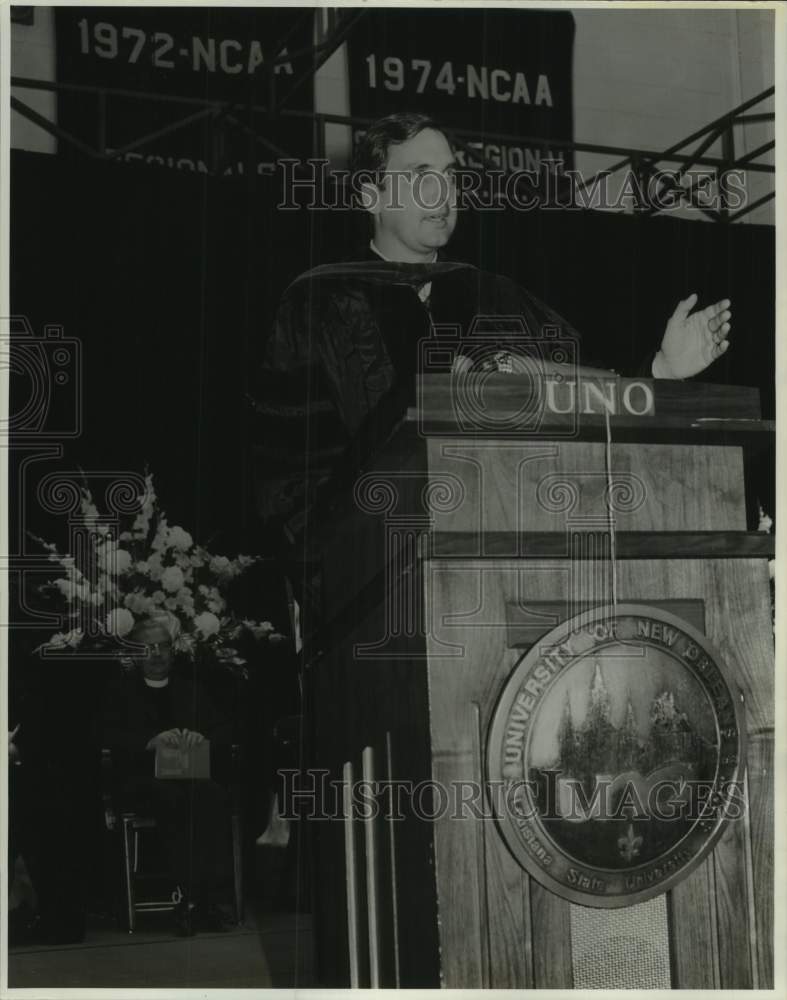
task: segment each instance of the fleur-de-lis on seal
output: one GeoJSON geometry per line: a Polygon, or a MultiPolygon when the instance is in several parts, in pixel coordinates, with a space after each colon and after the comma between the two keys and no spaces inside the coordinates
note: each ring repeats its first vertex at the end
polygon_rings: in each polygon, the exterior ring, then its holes
{"type": "Polygon", "coordinates": [[[626,835],[619,837],[617,842],[620,854],[624,861],[631,862],[639,853],[643,840],[643,836],[635,836],[632,824],[629,825],[626,835]]]}

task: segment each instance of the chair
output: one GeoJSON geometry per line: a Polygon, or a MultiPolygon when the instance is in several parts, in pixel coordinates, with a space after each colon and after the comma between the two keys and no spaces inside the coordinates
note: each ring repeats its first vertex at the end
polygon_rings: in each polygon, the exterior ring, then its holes
{"type": "MultiPolygon", "coordinates": [[[[154,817],[131,811],[123,811],[120,817],[123,863],[123,885],[125,898],[126,920],[129,933],[135,932],[137,914],[141,913],[173,911],[182,898],[181,886],[175,885],[168,897],[161,895],[160,883],[166,878],[166,873],[146,870],[144,865],[145,835],[155,832],[157,825],[154,817]],[[145,882],[157,884],[153,899],[140,899],[138,890],[145,882]]],[[[236,923],[242,924],[244,916],[242,837],[240,798],[236,778],[240,759],[240,746],[232,745],[231,819],[233,887],[236,923]]],[[[102,756],[103,792],[106,829],[116,830],[118,826],[112,787],[112,757],[110,749],[103,749],[102,756]]]]}
{"type": "MultiPolygon", "coordinates": [[[[291,908],[300,912],[309,912],[311,905],[310,897],[312,892],[310,845],[308,838],[309,826],[297,818],[297,812],[292,803],[285,800],[284,788],[280,786],[274,789],[274,802],[280,810],[294,817],[286,821],[288,828],[284,859],[274,903],[281,908],[291,908]]],[[[303,768],[302,749],[304,719],[302,715],[291,715],[279,719],[273,727],[274,755],[277,773],[299,771],[303,768]]],[[[276,843],[275,838],[263,836],[259,842],[263,845],[276,843]]]]}

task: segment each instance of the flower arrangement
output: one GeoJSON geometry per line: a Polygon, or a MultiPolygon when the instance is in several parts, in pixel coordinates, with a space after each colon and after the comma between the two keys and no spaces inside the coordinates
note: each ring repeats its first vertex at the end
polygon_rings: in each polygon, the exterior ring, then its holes
{"type": "Polygon", "coordinates": [[[90,557],[80,568],[72,554],[61,554],[55,545],[32,535],[49,553],[49,560],[60,565],[65,574],[43,585],[40,590],[52,592],[65,603],[71,629],[54,634],[41,648],[53,651],[80,648],[88,637],[99,643],[125,639],[143,619],[158,618],[168,623],[174,650],[193,658],[198,650],[212,650],[218,660],[232,667],[245,663],[237,645],[250,639],[277,642],[285,638],[269,623],[237,618],[228,607],[227,592],[230,584],[258,559],[242,554],[233,559],[213,554],[195,542],[189,532],[179,526],[169,524],[165,513],[159,506],[151,474],[147,475],[137,512],[122,518],[116,538],[101,518],[88,487],[83,485],[80,505],[84,524],[91,536],[90,557]]]}

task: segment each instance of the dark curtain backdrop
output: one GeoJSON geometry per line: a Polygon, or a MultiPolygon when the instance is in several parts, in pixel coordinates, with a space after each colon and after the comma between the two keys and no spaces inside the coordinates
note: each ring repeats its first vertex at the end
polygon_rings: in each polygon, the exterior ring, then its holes
{"type": "MultiPolygon", "coordinates": [[[[23,453],[11,452],[10,543],[21,552],[23,527],[64,545],[69,541],[63,517],[47,516],[34,494],[40,476],[58,470],[140,471],[148,461],[169,516],[217,553],[266,551],[268,543],[257,523],[250,486],[246,387],[263,348],[281,291],[299,272],[318,263],[351,256],[353,246],[368,237],[365,220],[344,212],[276,211],[277,195],[271,181],[222,179],[13,152],[11,182],[11,300],[13,313],[25,315],[38,335],[46,324],[62,324],[65,336],[79,340],[82,351],[81,435],[63,442],[63,459],[37,462],[27,472],[25,504],[17,471],[23,453]]],[[[526,285],[572,321],[588,340],[588,352],[632,364],[655,344],[677,300],[695,289],[706,303],[728,294],[735,310],[733,347],[705,378],[760,386],[766,416],[774,412],[774,238],[770,228],[541,210],[525,214],[462,216],[452,249],[457,257],[509,275],[526,285]]],[[[72,737],[58,735],[73,725],[97,760],[97,744],[90,734],[90,697],[97,696],[92,674],[25,659],[24,653],[53,630],[12,628],[11,725],[22,719],[24,732],[50,734],[38,746],[47,766],[81,777],[77,785],[46,771],[70,802],[98,803],[98,772],[79,767],[72,737]]],[[[255,837],[265,825],[268,779],[276,764],[268,742],[273,719],[298,710],[294,667],[284,651],[270,661],[248,691],[248,837],[255,837]]],[[[51,876],[41,887],[83,908],[85,893],[101,899],[113,869],[83,859],[99,857],[104,842],[99,814],[87,807],[77,810],[65,847],[73,865],[64,881],[51,876]],[[95,875],[85,890],[81,873],[89,866],[95,875]]],[[[287,611],[276,567],[249,581],[250,613],[285,624],[287,611]]],[[[772,507],[772,466],[766,458],[749,469],[750,489],[772,507]]],[[[73,403],[51,387],[51,415],[54,429],[73,403]]],[[[80,933],[80,913],[60,913],[66,936],[80,933]]],[[[12,597],[15,625],[25,615],[12,597]]],[[[50,791],[37,790],[33,798],[50,802],[50,791]]],[[[12,397],[11,413],[19,412],[25,401],[12,397]]]]}
{"type": "MultiPolygon", "coordinates": [[[[26,315],[38,334],[46,323],[62,324],[66,335],[81,340],[83,360],[82,436],[65,444],[64,466],[139,471],[148,460],[171,516],[221,553],[249,547],[258,536],[248,471],[246,385],[264,344],[281,290],[303,269],[349,255],[366,237],[365,220],[350,212],[277,211],[278,191],[270,178],[220,179],[146,167],[61,161],[47,155],[13,152],[11,183],[11,311],[26,315]]],[[[512,276],[565,315],[585,336],[589,351],[633,365],[657,341],[677,300],[696,290],[703,305],[727,295],[734,303],[732,348],[702,379],[759,386],[766,417],[774,408],[774,229],[767,227],[576,212],[545,211],[461,215],[451,255],[512,276]]],[[[757,488],[767,503],[771,472],[759,467],[757,488]]]]}

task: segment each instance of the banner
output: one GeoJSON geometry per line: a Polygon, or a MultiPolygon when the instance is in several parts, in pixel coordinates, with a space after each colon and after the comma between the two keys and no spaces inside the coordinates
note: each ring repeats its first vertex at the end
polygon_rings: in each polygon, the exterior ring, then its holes
{"type": "MultiPolygon", "coordinates": [[[[302,157],[311,155],[312,129],[309,119],[249,114],[249,105],[270,106],[270,66],[277,103],[286,98],[286,108],[313,111],[313,78],[308,74],[312,64],[313,8],[176,8],[123,6],[56,8],[57,82],[137,92],[148,98],[108,95],[102,109],[100,96],[84,91],[60,91],[57,121],[62,128],[94,148],[98,141],[111,151],[135,144],[120,155],[119,160],[191,172],[236,176],[252,171],[268,172],[278,156],[302,157]],[[233,108],[210,111],[205,101],[233,101],[233,108]],[[168,97],[191,98],[191,103],[160,100],[168,97]],[[257,133],[263,141],[251,137],[249,129],[257,133]],[[191,119],[173,131],[170,126],[191,119]]],[[[66,156],[75,148],[61,139],[60,150],[66,156]]]]}
{"type": "Polygon", "coordinates": [[[458,151],[460,166],[492,168],[509,172],[539,170],[543,159],[563,158],[565,168],[573,168],[572,153],[551,147],[548,140],[571,140],[573,136],[572,66],[574,22],[571,12],[540,11],[426,10],[371,11],[354,29],[348,41],[351,114],[371,118],[402,111],[427,113],[449,128],[480,133],[475,137],[457,136],[467,147],[458,151]],[[526,137],[545,139],[547,143],[531,143],[526,137]],[[494,138],[495,133],[513,137],[509,139],[494,138]]]}

